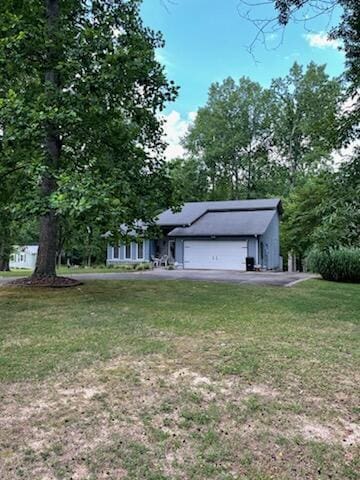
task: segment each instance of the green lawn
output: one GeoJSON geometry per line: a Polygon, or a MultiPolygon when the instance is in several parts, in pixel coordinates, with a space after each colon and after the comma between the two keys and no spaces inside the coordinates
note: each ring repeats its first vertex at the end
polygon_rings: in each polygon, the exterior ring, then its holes
{"type": "Polygon", "coordinates": [[[131,480],[214,479],[219,480],[356,479],[359,469],[359,354],[360,286],[312,280],[287,288],[172,281],[92,281],[73,289],[50,290],[8,287],[0,287],[0,476],[1,480],[26,479],[122,479],[131,480]]]}
{"type": "MultiPolygon", "coordinates": [[[[110,268],[105,266],[91,267],[72,267],[68,268],[64,266],[57,269],[57,273],[60,275],[72,274],[105,273],[113,273],[121,271],[132,271],[132,268],[126,265],[118,266],[110,268]]],[[[7,272],[0,271],[0,277],[23,277],[31,275],[32,270],[26,269],[12,269],[11,271],[7,272]]]]}

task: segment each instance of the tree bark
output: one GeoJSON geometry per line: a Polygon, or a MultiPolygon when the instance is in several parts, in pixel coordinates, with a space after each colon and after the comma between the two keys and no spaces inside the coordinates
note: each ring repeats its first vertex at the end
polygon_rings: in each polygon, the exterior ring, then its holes
{"type": "Polygon", "coordinates": [[[247,170],[247,199],[250,199],[251,197],[252,183],[252,179],[251,177],[252,173],[251,168],[251,164],[252,160],[250,152],[248,152],[247,157],[248,161],[247,170]]]}
{"type": "Polygon", "coordinates": [[[9,225],[6,220],[1,222],[0,229],[0,271],[10,271],[10,265],[11,243],[11,238],[9,225]]]}
{"type": "MultiPolygon", "coordinates": [[[[43,199],[46,206],[46,211],[40,218],[40,227],[39,248],[35,270],[32,277],[56,277],[56,262],[58,222],[55,210],[50,207],[50,197],[56,190],[56,181],[55,172],[59,165],[61,150],[61,143],[58,126],[52,122],[47,122],[45,126],[45,172],[41,180],[41,190],[43,199]]],[[[45,91],[49,107],[54,105],[53,97],[55,92],[59,89],[59,79],[55,68],[58,60],[58,47],[56,44],[56,32],[58,24],[59,14],[59,0],[45,0],[47,21],[47,32],[49,44],[46,61],[45,82],[45,91]]]]}
{"type": "MultiPolygon", "coordinates": [[[[291,132],[289,141],[288,154],[290,165],[290,183],[292,187],[294,187],[296,183],[297,171],[297,156],[294,150],[294,146],[295,140],[294,138],[297,124],[296,122],[296,118],[293,120],[293,124],[291,132]]],[[[296,113],[295,116],[296,117],[296,113]]]]}
{"type": "Polygon", "coordinates": [[[10,249],[8,245],[7,245],[2,241],[0,244],[0,271],[10,271],[10,249]]]}
{"type": "Polygon", "coordinates": [[[86,266],[91,267],[92,248],[92,228],[89,226],[87,226],[87,230],[88,236],[87,234],[87,238],[86,257],[87,255],[86,266]]]}
{"type": "Polygon", "coordinates": [[[39,248],[36,265],[33,275],[33,277],[56,276],[56,250],[57,242],[57,220],[55,211],[51,210],[41,217],[40,222],[40,229],[39,248]]]}

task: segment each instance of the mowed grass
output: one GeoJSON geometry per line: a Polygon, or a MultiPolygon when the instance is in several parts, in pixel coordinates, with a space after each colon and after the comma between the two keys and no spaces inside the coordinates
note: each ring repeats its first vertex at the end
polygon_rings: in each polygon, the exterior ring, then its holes
{"type": "MultiPolygon", "coordinates": [[[[113,273],[125,271],[125,272],[129,271],[129,267],[126,265],[121,265],[114,267],[108,267],[104,266],[86,267],[81,266],[77,267],[69,267],[64,266],[57,268],[57,274],[60,275],[78,274],[103,273],[113,273]]],[[[15,268],[9,271],[0,271],[0,278],[22,277],[26,277],[32,274],[33,271],[30,269],[17,269],[15,268]]]]}
{"type": "Polygon", "coordinates": [[[360,286],[312,280],[287,288],[176,281],[92,281],[73,289],[50,290],[6,287],[0,288],[0,451],[0,478],[95,479],[99,478],[160,480],[181,479],[356,479],[359,467],[359,356],[360,286]]]}

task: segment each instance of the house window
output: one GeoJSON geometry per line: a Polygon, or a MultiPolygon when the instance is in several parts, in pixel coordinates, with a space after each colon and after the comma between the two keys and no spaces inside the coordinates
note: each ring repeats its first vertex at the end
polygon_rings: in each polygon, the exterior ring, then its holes
{"type": "Polygon", "coordinates": [[[23,262],[24,260],[24,258],[23,254],[20,254],[20,262],[23,262]]]}
{"type": "Polygon", "coordinates": [[[131,244],[126,244],[125,247],[125,259],[130,260],[131,258],[131,244]]]}
{"type": "Polygon", "coordinates": [[[119,257],[119,247],[117,246],[116,245],[113,249],[113,257],[114,259],[118,259],[119,257]]]}
{"type": "Polygon", "coordinates": [[[141,241],[137,243],[137,259],[144,259],[144,245],[143,241],[141,241]]]}

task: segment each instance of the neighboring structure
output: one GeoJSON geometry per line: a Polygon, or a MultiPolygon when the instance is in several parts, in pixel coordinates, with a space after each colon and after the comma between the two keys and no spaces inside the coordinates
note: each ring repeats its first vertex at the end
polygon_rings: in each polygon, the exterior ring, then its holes
{"type": "Polygon", "coordinates": [[[30,269],[34,269],[36,262],[38,250],[38,245],[26,245],[22,246],[13,246],[13,252],[10,257],[10,269],[19,268],[30,269]]]}
{"type": "Polygon", "coordinates": [[[279,269],[281,265],[279,229],[282,210],[281,201],[277,199],[195,202],[185,203],[180,212],[175,213],[171,210],[167,210],[160,214],[156,221],[162,232],[161,238],[155,239],[144,239],[138,242],[134,242],[107,247],[107,264],[148,262],[167,257],[169,262],[180,268],[205,269],[246,270],[246,257],[253,257],[255,265],[267,269],[279,269]]]}

